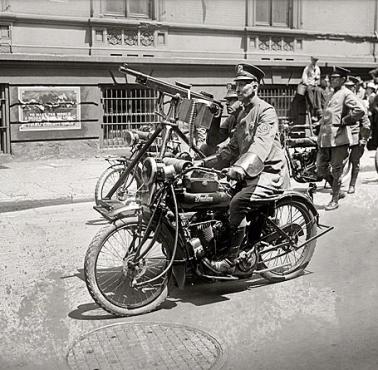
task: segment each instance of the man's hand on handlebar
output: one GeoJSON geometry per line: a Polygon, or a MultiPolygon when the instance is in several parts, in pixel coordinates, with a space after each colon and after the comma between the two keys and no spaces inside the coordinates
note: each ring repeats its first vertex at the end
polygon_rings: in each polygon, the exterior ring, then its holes
{"type": "Polygon", "coordinates": [[[235,180],[238,182],[239,182],[243,181],[246,175],[246,174],[243,168],[238,166],[231,166],[233,167],[223,169],[222,172],[230,179],[235,180]]]}

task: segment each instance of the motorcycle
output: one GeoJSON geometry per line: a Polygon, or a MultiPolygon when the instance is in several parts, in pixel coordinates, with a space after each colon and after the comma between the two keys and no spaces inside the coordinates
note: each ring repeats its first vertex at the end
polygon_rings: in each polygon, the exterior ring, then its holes
{"type": "Polygon", "coordinates": [[[310,198],[296,191],[287,191],[274,197],[252,202],[247,218],[248,224],[236,265],[236,271],[231,275],[214,275],[203,262],[203,258],[220,259],[227,255],[229,230],[228,217],[228,206],[235,192],[235,186],[226,180],[222,171],[193,166],[191,161],[160,156],[146,158],[142,170],[142,181],[149,190],[141,198],[139,206],[120,212],[112,224],[100,231],[91,242],[85,257],[84,274],[89,293],[97,304],[115,316],[128,316],[146,313],[155,309],[167,298],[170,282],[183,289],[188,275],[214,281],[229,281],[250,278],[255,272],[271,282],[285,281],[300,276],[311,260],[318,238],[334,228],[319,224],[319,216],[310,198]]]}
{"type": "MultiPolygon", "coordinates": [[[[283,146],[289,170],[290,177],[299,183],[309,183],[309,191],[311,198],[317,189],[316,183],[322,182],[323,178],[317,175],[316,161],[318,149],[317,142],[317,138],[313,132],[312,125],[293,125],[288,122],[283,122],[281,126],[281,142],[283,146]],[[310,134],[304,137],[302,135],[298,135],[298,131],[302,131],[307,129],[310,134]]],[[[347,181],[350,174],[351,166],[348,158],[344,166],[342,177],[342,181],[343,183],[347,181]]]]}

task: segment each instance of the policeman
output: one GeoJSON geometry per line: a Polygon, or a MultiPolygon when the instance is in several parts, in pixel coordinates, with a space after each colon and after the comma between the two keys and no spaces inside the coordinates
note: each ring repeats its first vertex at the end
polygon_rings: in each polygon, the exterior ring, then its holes
{"type": "MultiPolygon", "coordinates": [[[[348,192],[349,195],[355,193],[355,187],[357,179],[359,173],[360,163],[360,158],[362,157],[366,145],[370,135],[370,121],[368,117],[367,109],[365,107],[365,113],[360,121],[359,121],[354,125],[350,127],[352,139],[350,147],[349,160],[350,165],[351,163],[351,177],[348,192]]],[[[350,76],[344,85],[358,96],[357,91],[358,79],[350,76]]]]}
{"type": "Polygon", "coordinates": [[[227,140],[231,136],[236,124],[236,118],[241,109],[241,103],[238,99],[238,96],[236,92],[236,85],[230,82],[227,86],[227,92],[224,98],[226,102],[226,108],[229,115],[225,120],[221,123],[220,117],[214,118],[212,122],[209,130],[207,134],[206,143],[202,145],[200,149],[205,155],[209,155],[214,154],[217,150],[217,146],[227,140]]]}
{"type": "Polygon", "coordinates": [[[233,198],[230,204],[230,245],[227,258],[219,261],[211,261],[204,259],[204,264],[216,274],[233,273],[235,269],[235,260],[239,253],[239,248],[245,233],[245,217],[248,212],[251,202],[279,194],[288,186],[288,176],[284,153],[280,143],[278,128],[278,119],[275,109],[269,104],[261,99],[257,95],[259,84],[264,75],[263,71],[252,65],[240,64],[236,66],[236,89],[239,100],[244,104],[237,117],[235,130],[228,144],[216,154],[207,158],[196,164],[212,167],[219,161],[226,161],[228,165],[227,176],[242,183],[242,189],[233,198]]]}
{"type": "Polygon", "coordinates": [[[340,192],[341,186],[341,178],[344,164],[348,156],[348,150],[349,146],[352,142],[350,128],[346,127],[353,125],[363,117],[364,113],[364,107],[355,94],[344,86],[349,70],[335,66],[330,77],[331,87],[335,90],[326,105],[323,116],[319,123],[320,127],[318,138],[317,170],[319,175],[327,180],[332,185],[332,198],[329,204],[324,208],[327,210],[333,210],[338,208],[338,199],[346,195],[340,192]]]}

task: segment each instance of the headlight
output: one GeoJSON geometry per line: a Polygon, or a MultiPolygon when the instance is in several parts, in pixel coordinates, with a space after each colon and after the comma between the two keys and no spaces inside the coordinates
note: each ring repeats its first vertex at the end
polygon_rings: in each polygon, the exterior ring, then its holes
{"type": "Polygon", "coordinates": [[[149,185],[156,181],[161,182],[172,180],[176,174],[174,166],[170,164],[168,165],[153,158],[148,156],[143,163],[142,172],[142,179],[145,184],[149,185]]]}
{"type": "Polygon", "coordinates": [[[157,164],[155,159],[150,157],[146,158],[143,164],[142,171],[142,178],[143,182],[147,185],[149,185],[152,183],[156,180],[157,172],[157,164]]]}

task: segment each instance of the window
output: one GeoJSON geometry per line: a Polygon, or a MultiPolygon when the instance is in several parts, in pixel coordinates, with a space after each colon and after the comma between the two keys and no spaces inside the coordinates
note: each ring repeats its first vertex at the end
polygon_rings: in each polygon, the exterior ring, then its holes
{"type": "Polygon", "coordinates": [[[136,18],[153,18],[154,0],[103,0],[104,4],[104,13],[107,15],[113,15],[125,17],[136,18]]]}
{"type": "Polygon", "coordinates": [[[256,0],[255,23],[257,25],[267,26],[286,27],[292,27],[293,11],[293,0],[256,0]]]}

